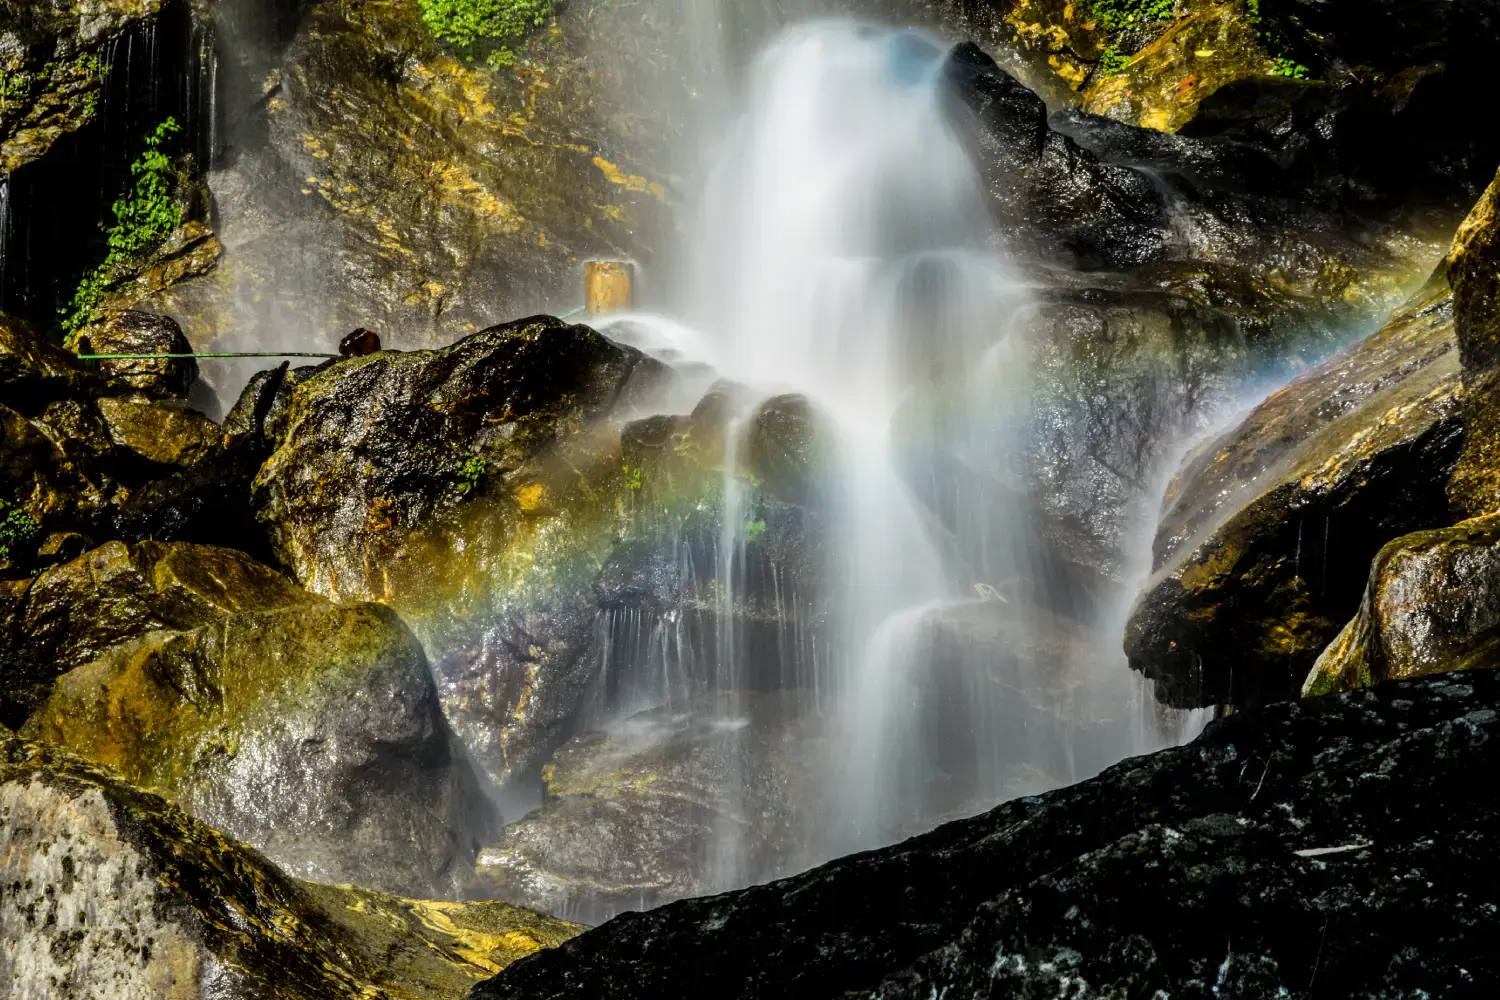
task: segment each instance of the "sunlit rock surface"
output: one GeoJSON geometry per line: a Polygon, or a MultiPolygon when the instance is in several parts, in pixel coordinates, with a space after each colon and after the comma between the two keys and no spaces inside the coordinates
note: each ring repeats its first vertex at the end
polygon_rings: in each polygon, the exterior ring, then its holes
{"type": "Polygon", "coordinates": [[[1450,506],[1455,517],[1473,517],[1500,510],[1500,418],[1500,173],[1458,232],[1451,257],[1450,271],[1454,289],[1456,328],[1467,390],[1466,413],[1470,431],[1449,485],[1450,506]]]}
{"type": "MultiPolygon", "coordinates": [[[[176,322],[167,317],[141,312],[125,310],[106,314],[100,322],[89,327],[80,333],[89,350],[80,349],[79,354],[129,355],[192,354],[193,348],[176,322]]],[[[186,399],[199,371],[194,358],[172,358],[159,360],[139,359],[106,360],[98,363],[98,369],[113,395],[138,395],[154,399],[186,399]]]]}
{"type": "Polygon", "coordinates": [[[43,689],[47,668],[69,669],[20,729],[117,769],[129,780],[167,795],[200,819],[252,844],[297,875],[365,884],[413,895],[453,895],[469,888],[473,856],[492,819],[480,785],[444,719],[422,650],[392,611],[373,605],[334,607],[235,551],[196,546],[114,543],[42,575],[8,616],[19,668],[32,664],[31,685],[9,695],[18,702],[43,689]]]}
{"type": "Polygon", "coordinates": [[[433,1000],[462,997],[471,983],[540,948],[554,946],[581,928],[499,903],[436,903],[404,899],[350,886],[320,885],[293,880],[260,854],[197,821],[158,796],[130,786],[113,773],[58,749],[12,738],[0,742],[0,975],[16,1000],[64,997],[159,998],[284,998],[288,1000],[433,1000]]]}
{"type": "Polygon", "coordinates": [[[1440,279],[1397,313],[1385,328],[1269,396],[1237,428],[1197,449],[1174,479],[1157,532],[1154,574],[1137,604],[1125,639],[1132,666],[1157,682],[1158,696],[1176,705],[1246,704],[1294,696],[1316,657],[1356,609],[1370,560],[1384,542],[1407,532],[1439,526],[1447,520],[1445,485],[1463,439],[1458,354],[1453,332],[1451,296],[1440,279]]]}
{"type": "Polygon", "coordinates": [[[557,950],[525,960],[474,991],[477,998],[863,997],[1140,995],[1267,997],[1304,991],[1311,980],[1334,995],[1479,997],[1499,973],[1489,942],[1500,924],[1487,892],[1500,875],[1486,835],[1500,805],[1493,783],[1475,779],[1500,751],[1500,676],[1488,673],[1389,684],[1369,692],[1247,710],[1215,723],[1194,744],[1126,762],[1083,784],[1014,802],[899,845],[844,859],[792,879],[621,917],[557,950]]]}

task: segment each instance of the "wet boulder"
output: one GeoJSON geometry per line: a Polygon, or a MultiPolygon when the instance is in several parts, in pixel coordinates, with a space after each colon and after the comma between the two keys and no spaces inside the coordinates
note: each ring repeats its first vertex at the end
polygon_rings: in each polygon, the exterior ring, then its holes
{"type": "Polygon", "coordinates": [[[106,398],[97,401],[97,407],[113,445],[138,461],[160,466],[190,467],[208,460],[222,445],[223,434],[218,425],[202,414],[178,404],[126,398],[106,398]]]}
{"type": "Polygon", "coordinates": [[[422,649],[392,612],[373,606],[336,607],[236,551],[182,544],[115,542],[46,572],[7,603],[6,722],[117,768],[137,783],[156,787],[195,814],[260,847],[295,872],[425,894],[461,891],[490,815],[477,778],[445,722],[422,649]]]}
{"type": "Polygon", "coordinates": [[[1357,614],[1318,659],[1303,688],[1304,697],[1357,689],[1388,681],[1447,672],[1500,666],[1500,515],[1488,515],[1445,528],[1411,534],[1388,543],[1373,560],[1368,586],[1357,614]]]}
{"type": "Polygon", "coordinates": [[[1246,710],[1215,722],[1191,745],[1128,760],[1081,784],[1018,800],[893,846],[848,857],[781,881],[623,916],[553,952],[528,958],[473,991],[476,999],[608,996],[631,1000],[699,995],[786,1000],[851,995],[876,997],[1118,995],[1263,996],[1302,992],[1313,979],[1333,995],[1481,996],[1499,971],[1490,941],[1500,921],[1480,891],[1500,877],[1486,834],[1500,807],[1494,783],[1474,779],[1500,756],[1500,674],[1483,673],[1393,683],[1370,691],[1246,710]],[[1392,775],[1400,775],[1402,794],[1392,795],[1392,775]]]}
{"type": "Polygon", "coordinates": [[[131,782],[167,795],[194,816],[256,847],[293,875],[336,882],[354,882],[408,895],[449,897],[467,892],[476,841],[486,831],[490,812],[481,787],[446,724],[421,647],[390,610],[366,604],[340,608],[307,597],[295,607],[239,614],[191,631],[156,631],[65,674],[21,730],[26,736],[62,745],[119,771],[131,782]]]}
{"type": "Polygon", "coordinates": [[[479,873],[495,896],[593,924],[628,909],[641,909],[786,872],[797,853],[798,832],[793,809],[807,779],[805,762],[813,757],[811,725],[797,710],[795,692],[772,696],[723,695],[641,713],[569,739],[543,771],[545,798],[539,810],[505,829],[480,853],[479,873]]]}
{"type": "Polygon", "coordinates": [[[8,723],[16,727],[55,677],[102,656],[108,650],[158,630],[191,630],[246,611],[269,611],[306,602],[310,598],[281,575],[236,551],[178,544],[112,542],[16,585],[16,600],[0,611],[10,662],[5,681],[8,723]]]}
{"type": "Polygon", "coordinates": [[[1189,455],[1169,490],[1154,543],[1154,569],[1127,627],[1126,648],[1132,667],[1156,681],[1158,696],[1173,706],[1243,705],[1294,696],[1313,661],[1357,608],[1371,557],[1390,538],[1447,523],[1446,483],[1463,439],[1461,387],[1451,294],[1439,279],[1368,339],[1333,357],[1268,397],[1240,425],[1189,455]]]}
{"type": "MultiPolygon", "coordinates": [[[[143,312],[126,310],[108,313],[101,321],[85,329],[80,335],[80,353],[111,355],[191,354],[193,350],[177,322],[169,317],[143,312]]],[[[190,388],[197,377],[197,362],[191,358],[155,360],[106,360],[98,362],[98,368],[111,394],[140,396],[151,399],[186,399],[190,388]]]]}
{"type": "Polygon", "coordinates": [[[0,741],[0,882],[0,971],[15,996],[104,995],[130,1000],[167,996],[188,998],[277,996],[294,1000],[381,997],[433,1000],[461,997],[471,983],[540,948],[555,946],[581,928],[499,903],[438,903],[398,898],[366,889],[302,882],[290,877],[259,852],[210,828],[158,796],[129,785],[116,774],[55,747],[10,738],[0,741]]]}
{"type": "Polygon", "coordinates": [[[484,485],[524,489],[528,471],[555,446],[566,447],[617,406],[625,408],[662,373],[657,365],[630,348],[616,346],[587,328],[538,317],[487,330],[440,351],[388,352],[342,361],[296,384],[274,451],[254,481],[255,503],[281,558],[308,588],[333,598],[399,600],[390,586],[406,538],[444,511],[485,496],[484,485]]]}

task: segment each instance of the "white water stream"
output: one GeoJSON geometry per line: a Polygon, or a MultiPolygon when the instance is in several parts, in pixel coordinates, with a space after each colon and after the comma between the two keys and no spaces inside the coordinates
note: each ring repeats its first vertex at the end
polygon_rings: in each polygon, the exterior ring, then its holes
{"type": "MultiPolygon", "coordinates": [[[[1051,706],[1057,718],[1014,702],[1048,689],[1048,677],[1072,666],[1037,657],[1045,638],[1031,616],[1030,528],[1020,477],[1029,396],[1019,319],[1029,302],[994,249],[1004,241],[991,224],[986,193],[943,105],[943,46],[922,34],[831,21],[793,27],[773,41],[750,68],[739,113],[715,149],[686,253],[685,295],[670,317],[626,316],[604,326],[608,333],[709,363],[720,374],[750,388],[727,442],[730,469],[745,417],[770,396],[794,392],[810,399],[836,439],[822,514],[831,532],[826,654],[796,670],[828,732],[806,814],[808,862],[886,843],[961,811],[981,809],[1014,794],[1082,776],[1073,764],[1069,710],[1144,697],[1115,649],[1093,650],[1112,673],[1089,697],[1051,706]],[[934,631],[955,620],[998,623],[1004,634],[978,653],[937,658],[934,631]],[[1047,777],[1017,782],[1028,770],[1047,777]]],[[[742,578],[746,485],[732,474],[727,478],[717,579],[721,618],[716,656],[719,689],[736,689],[750,673],[730,619],[742,578]]],[[[1120,755],[1154,749],[1167,740],[1136,715],[1118,736],[1120,755]]],[[[723,885],[757,876],[720,860],[714,865],[723,885]]]]}

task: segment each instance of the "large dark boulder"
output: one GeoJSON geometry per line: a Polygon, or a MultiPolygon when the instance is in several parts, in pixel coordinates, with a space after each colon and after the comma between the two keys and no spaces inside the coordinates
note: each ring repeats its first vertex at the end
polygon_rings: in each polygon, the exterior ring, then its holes
{"type": "Polygon", "coordinates": [[[1014,802],[895,846],[843,859],[791,879],[620,917],[553,952],[525,960],[473,991],[473,998],[621,997],[866,997],[1136,995],[1265,997],[1303,992],[1311,981],[1330,995],[1479,997],[1499,973],[1489,942],[1500,921],[1486,901],[1500,878],[1486,835],[1500,805],[1493,783],[1475,779],[1500,753],[1500,675],[1484,674],[1391,684],[1373,691],[1249,710],[1216,722],[1193,744],[1125,762],[1082,784],[1014,802]]]}
{"type": "Polygon", "coordinates": [[[367,889],[302,882],[288,876],[261,853],[206,826],[162,798],[131,786],[114,773],[52,746],[0,738],[0,974],[15,997],[106,996],[128,1000],[227,997],[321,1000],[391,997],[431,1000],[459,997],[470,984],[526,954],[576,935],[579,927],[500,903],[438,903],[398,898],[367,889]]]}
{"type": "Polygon", "coordinates": [[[1158,696],[1172,705],[1247,704],[1295,696],[1312,662],[1356,610],[1371,557],[1390,538],[1447,523],[1446,483],[1464,437],[1458,352],[1453,331],[1451,295],[1439,279],[1372,337],[1321,364],[1266,399],[1239,426],[1190,454],[1170,488],[1154,544],[1154,571],[1130,618],[1125,645],[1133,667],[1156,681],[1158,696]]]}

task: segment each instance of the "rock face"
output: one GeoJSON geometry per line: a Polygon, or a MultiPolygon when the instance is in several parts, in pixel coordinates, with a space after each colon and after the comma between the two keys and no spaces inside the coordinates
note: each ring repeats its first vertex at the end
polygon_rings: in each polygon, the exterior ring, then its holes
{"type": "Polygon", "coordinates": [[[1450,527],[1404,536],[1386,545],[1372,563],[1369,585],[1358,613],[1323,653],[1303,686],[1304,697],[1354,689],[1386,681],[1461,670],[1500,666],[1500,649],[1495,640],[1500,617],[1500,515],[1488,515],[1450,527]]]}
{"type": "Polygon", "coordinates": [[[1483,835],[1500,807],[1493,785],[1472,779],[1500,750],[1500,675],[1486,674],[1395,683],[1370,692],[1248,710],[1214,723],[1194,744],[1126,762],[1083,784],[1011,803],[891,848],[847,858],[785,881],[621,917],[557,950],[527,959],[473,991],[477,998],[622,997],[862,997],[1142,995],[1262,997],[1304,991],[1311,980],[1333,995],[1478,997],[1497,974],[1489,941],[1500,921],[1478,889],[1494,884],[1497,872],[1483,835]]]}
{"type": "Polygon", "coordinates": [[[461,997],[470,983],[541,947],[555,946],[580,928],[500,903],[448,904],[405,900],[362,889],[297,882],[254,851],[193,819],[164,800],[126,784],[118,776],[58,749],[10,738],[0,741],[0,968],[11,995],[18,998],[107,996],[130,1000],[158,997],[423,1000],[461,997]]]}
{"type": "Polygon", "coordinates": [[[644,908],[784,872],[798,854],[794,803],[800,801],[806,761],[812,758],[809,726],[799,718],[794,692],[775,695],[704,698],[686,706],[669,706],[622,720],[608,730],[582,733],[563,745],[543,773],[546,798],[540,810],[508,828],[480,854],[479,872],[499,898],[589,922],[628,909],[644,908]]]}
{"type": "Polygon", "coordinates": [[[1356,610],[1369,561],[1384,542],[1403,533],[1442,525],[1447,520],[1446,481],[1462,441],[1461,389],[1450,294],[1439,280],[1396,314],[1383,330],[1270,395],[1240,426],[1190,456],[1169,491],[1154,549],[1154,574],[1127,627],[1126,649],[1133,667],[1156,681],[1159,697],[1173,705],[1246,704],[1294,696],[1312,661],[1356,610]]]}
{"type": "Polygon", "coordinates": [[[23,655],[61,665],[76,663],[20,729],[117,769],[130,781],[166,794],[198,818],[262,849],[272,860],[298,875],[359,883],[412,895],[450,895],[467,890],[477,843],[491,823],[488,802],[444,719],[422,649],[391,610],[374,605],[332,607],[236,552],[183,545],[113,543],[42,576],[13,617],[23,655]]]}
{"type": "Polygon", "coordinates": [[[1457,517],[1475,517],[1500,509],[1500,443],[1495,435],[1500,428],[1500,214],[1500,173],[1458,232],[1449,261],[1454,290],[1456,327],[1467,389],[1466,413],[1470,431],[1449,485],[1450,506],[1457,517]]]}
{"type": "Polygon", "coordinates": [[[8,0],[0,6],[0,79],[4,80],[5,99],[0,104],[0,173],[7,174],[43,155],[60,136],[76,130],[94,117],[102,96],[105,68],[101,60],[104,48],[131,28],[150,21],[162,8],[162,0],[92,0],[86,3],[73,0],[39,3],[28,0],[8,0]]]}

